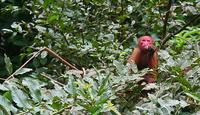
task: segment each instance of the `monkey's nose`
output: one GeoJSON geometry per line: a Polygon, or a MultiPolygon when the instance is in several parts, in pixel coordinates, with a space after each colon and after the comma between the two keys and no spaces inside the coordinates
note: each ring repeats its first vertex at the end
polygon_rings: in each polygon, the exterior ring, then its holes
{"type": "Polygon", "coordinates": [[[149,49],[149,46],[147,45],[143,48],[148,49],[149,49]]]}

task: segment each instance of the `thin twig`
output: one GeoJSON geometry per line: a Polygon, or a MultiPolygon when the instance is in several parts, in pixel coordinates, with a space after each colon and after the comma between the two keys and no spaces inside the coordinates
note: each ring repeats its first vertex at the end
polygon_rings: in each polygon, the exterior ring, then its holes
{"type": "Polygon", "coordinates": [[[49,79],[55,83],[63,87],[64,86],[66,86],[60,82],[53,79],[46,74],[44,73],[41,74],[41,75],[49,79]]]}
{"type": "Polygon", "coordinates": [[[172,37],[184,30],[185,28],[194,22],[198,19],[199,19],[200,15],[200,14],[199,14],[195,16],[187,23],[180,29],[176,32],[171,34],[169,34],[162,40],[161,45],[162,46],[164,46],[167,41],[171,39],[171,37],[172,37]]]}
{"type": "Polygon", "coordinates": [[[83,73],[82,76],[83,74],[82,78],[85,74],[86,76],[86,72],[85,68],[82,68],[83,73]]]}
{"type": "Polygon", "coordinates": [[[78,70],[77,68],[65,60],[56,53],[50,49],[46,47],[42,48],[40,50],[33,54],[33,56],[32,56],[21,66],[19,67],[21,68],[19,68],[12,74],[7,78],[5,79],[3,83],[6,81],[7,81],[14,77],[14,75],[27,65],[33,58],[37,57],[40,52],[45,51],[46,51],[53,56],[58,59],[60,60],[58,61],[60,61],[64,64],[68,66],[73,69],[78,70]]]}
{"type": "Polygon", "coordinates": [[[68,66],[73,69],[78,70],[80,69],[78,69],[74,66],[68,62],[56,53],[50,49],[46,47],[43,49],[46,51],[56,58],[60,60],[58,61],[60,61],[64,64],[68,66]]]}
{"type": "Polygon", "coordinates": [[[1,78],[0,79],[0,80],[5,81],[7,79],[1,78]]]}
{"type": "Polygon", "coordinates": [[[160,10],[158,8],[159,15],[163,23],[164,23],[164,19],[163,18],[160,10]]]}
{"type": "Polygon", "coordinates": [[[45,49],[46,48],[43,48],[41,49],[32,55],[31,58],[30,58],[19,68],[12,74],[7,78],[5,80],[3,83],[6,81],[7,81],[12,78],[14,77],[14,75],[27,65],[32,59],[36,57],[39,53],[45,49]]]}

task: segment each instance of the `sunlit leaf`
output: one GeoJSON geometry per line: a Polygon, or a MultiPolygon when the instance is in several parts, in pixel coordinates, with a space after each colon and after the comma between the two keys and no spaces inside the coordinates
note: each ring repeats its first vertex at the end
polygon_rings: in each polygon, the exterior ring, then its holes
{"type": "Polygon", "coordinates": [[[30,91],[31,95],[31,96],[35,102],[37,102],[41,101],[41,92],[40,91],[42,86],[46,85],[45,84],[38,80],[31,78],[27,78],[23,80],[22,83],[24,85],[28,87],[30,91]]]}
{"type": "Polygon", "coordinates": [[[48,55],[47,51],[42,51],[41,54],[41,58],[46,58],[47,54],[48,55]]]}
{"type": "Polygon", "coordinates": [[[180,100],[180,106],[184,108],[185,107],[189,105],[190,104],[187,104],[185,100],[180,100]]]}
{"type": "Polygon", "coordinates": [[[98,95],[102,95],[107,89],[108,86],[106,84],[108,83],[109,77],[108,75],[105,79],[103,79],[102,83],[100,85],[99,92],[98,90],[98,95]]]}
{"type": "Polygon", "coordinates": [[[187,88],[188,88],[189,91],[192,87],[191,84],[187,81],[188,80],[183,77],[175,77],[177,78],[173,78],[180,83],[187,88]]]}
{"type": "Polygon", "coordinates": [[[5,91],[9,90],[8,89],[8,87],[7,89],[4,85],[0,84],[0,90],[5,91]]]}
{"type": "Polygon", "coordinates": [[[36,25],[38,26],[35,27],[39,32],[44,33],[46,32],[46,28],[41,26],[36,25]]]}
{"type": "Polygon", "coordinates": [[[51,23],[57,20],[58,20],[59,16],[60,15],[53,15],[49,17],[48,16],[48,21],[51,23]]]}
{"type": "Polygon", "coordinates": [[[24,32],[23,31],[21,25],[16,23],[15,21],[11,26],[11,27],[15,29],[20,33],[24,32]]]}
{"type": "Polygon", "coordinates": [[[17,112],[17,108],[15,108],[9,100],[4,97],[0,95],[0,104],[5,110],[6,108],[6,110],[9,114],[11,112],[16,113],[17,112]]]}
{"type": "Polygon", "coordinates": [[[9,32],[14,32],[10,29],[2,29],[2,31],[9,32]]]}
{"type": "Polygon", "coordinates": [[[13,71],[13,67],[9,57],[8,58],[6,54],[4,54],[4,61],[6,65],[6,68],[9,74],[11,74],[13,71]]]}
{"type": "Polygon", "coordinates": [[[128,73],[128,69],[121,63],[115,60],[113,62],[114,67],[115,65],[118,73],[119,71],[119,74],[127,74],[128,73]]]}
{"type": "Polygon", "coordinates": [[[185,92],[185,94],[189,96],[198,101],[200,101],[200,94],[195,93],[185,92]]]}
{"type": "Polygon", "coordinates": [[[75,82],[73,76],[69,76],[69,80],[67,84],[64,88],[68,93],[73,95],[74,97],[76,94],[76,89],[75,85],[76,87],[75,82]]]}
{"type": "Polygon", "coordinates": [[[32,107],[29,101],[28,102],[29,98],[27,95],[28,94],[26,94],[21,90],[15,87],[12,87],[11,89],[13,101],[17,104],[17,106],[24,108],[31,108],[32,107]]]}
{"type": "Polygon", "coordinates": [[[112,34],[108,34],[103,36],[106,37],[110,40],[113,41],[114,39],[114,35],[112,34]]]}
{"type": "Polygon", "coordinates": [[[61,98],[69,96],[68,95],[68,93],[62,89],[64,88],[56,84],[54,85],[55,89],[51,90],[52,96],[61,98]]]}
{"type": "Polygon", "coordinates": [[[33,70],[30,68],[23,68],[21,69],[16,73],[15,74],[15,75],[19,75],[27,73],[33,70]]]}

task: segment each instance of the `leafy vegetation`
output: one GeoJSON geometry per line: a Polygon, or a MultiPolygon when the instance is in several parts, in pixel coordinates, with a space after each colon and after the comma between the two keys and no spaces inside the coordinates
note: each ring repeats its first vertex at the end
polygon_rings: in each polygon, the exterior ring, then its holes
{"type": "Polygon", "coordinates": [[[200,114],[200,30],[199,19],[200,0],[152,0],[148,1],[142,0],[84,0],[35,0],[31,1],[25,0],[1,0],[0,5],[0,77],[1,82],[0,87],[0,114],[4,114],[8,115],[13,114],[19,115],[28,114],[36,114],[40,115],[51,114],[92,114],[96,115],[101,114],[167,114],[200,114]],[[144,84],[144,88],[138,85],[142,78],[139,77],[152,70],[146,69],[138,72],[136,65],[126,64],[127,57],[131,52],[137,41],[137,37],[142,35],[151,35],[156,39],[156,43],[159,48],[159,75],[157,83],[153,84],[144,84]],[[61,56],[73,65],[67,66],[57,55],[61,56]],[[45,46],[53,51],[42,50],[45,46]],[[134,74],[128,74],[131,68],[134,74]]]}

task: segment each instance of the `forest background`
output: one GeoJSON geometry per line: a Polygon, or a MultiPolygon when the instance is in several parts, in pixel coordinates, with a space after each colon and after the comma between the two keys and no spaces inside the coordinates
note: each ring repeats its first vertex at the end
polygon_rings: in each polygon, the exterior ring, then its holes
{"type": "Polygon", "coordinates": [[[200,0],[95,0],[1,0],[0,3],[0,100],[0,114],[4,114],[8,115],[12,114],[19,115],[32,114],[36,115],[63,114],[90,114],[94,115],[103,114],[122,114],[127,115],[138,114],[163,114],[161,115],[179,114],[183,115],[200,114],[200,11],[200,0]],[[138,71],[135,65],[130,66],[126,65],[126,61],[132,50],[137,45],[137,38],[143,35],[150,35],[156,39],[156,45],[159,49],[158,81],[154,84],[146,84],[145,88],[141,88],[137,85],[141,78],[140,76],[151,70],[146,69],[142,71],[138,71]],[[149,92],[146,96],[142,96],[141,92],[150,90],[154,89],[156,92],[149,92]],[[135,72],[131,75],[127,73],[131,69],[135,72]]]}

